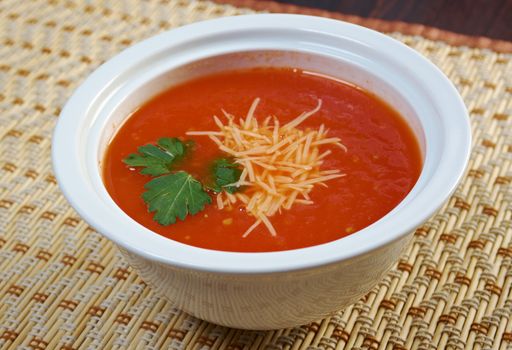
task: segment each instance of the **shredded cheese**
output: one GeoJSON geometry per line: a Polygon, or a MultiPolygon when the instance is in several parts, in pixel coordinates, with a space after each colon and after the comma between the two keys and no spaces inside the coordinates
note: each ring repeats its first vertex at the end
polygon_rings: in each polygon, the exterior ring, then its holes
{"type": "Polygon", "coordinates": [[[308,205],[313,204],[309,194],[315,185],[327,186],[325,182],[345,175],[339,169],[320,170],[325,157],[332,153],[331,149],[320,153],[320,146],[333,145],[347,151],[339,138],[327,137],[328,131],[323,124],[317,130],[297,128],[300,124],[320,110],[322,105],[321,99],[313,110],[303,113],[293,120],[281,126],[276,116],[268,116],[260,126],[254,114],[260,99],[255,98],[244,120],[240,118],[238,122],[234,116],[222,110],[227,123],[214,115],[215,124],[219,127],[219,131],[189,131],[186,135],[208,136],[220,149],[234,158],[236,162],[242,166],[243,170],[238,182],[229,186],[245,187],[243,191],[232,194],[224,192],[217,194],[216,202],[219,210],[239,202],[243,204],[247,212],[256,218],[255,222],[242,236],[246,237],[262,222],[273,237],[278,234],[268,218],[285,209],[289,210],[294,204],[308,205]]]}

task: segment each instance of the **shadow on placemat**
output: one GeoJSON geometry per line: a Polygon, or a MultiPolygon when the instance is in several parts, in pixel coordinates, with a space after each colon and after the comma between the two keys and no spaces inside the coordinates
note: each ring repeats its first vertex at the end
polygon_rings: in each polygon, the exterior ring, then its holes
{"type": "Polygon", "coordinates": [[[169,348],[210,348],[235,349],[249,348],[338,349],[362,348],[383,349],[491,347],[503,349],[512,347],[512,242],[512,135],[512,56],[485,50],[454,47],[417,36],[391,35],[427,56],[447,74],[459,89],[470,111],[474,140],[474,148],[467,175],[449,202],[426,224],[416,231],[413,243],[392,272],[362,300],[333,317],[300,327],[270,332],[252,332],[223,328],[190,317],[152,293],[118,255],[112,245],[80,219],[61,196],[52,173],[50,159],[51,133],[61,108],[72,92],[92,70],[124,48],[149,36],[180,25],[209,18],[252,12],[228,6],[199,1],[108,1],[89,3],[78,1],[21,1],[7,0],[0,3],[0,77],[2,84],[0,99],[0,348],[46,349],[169,348]]]}

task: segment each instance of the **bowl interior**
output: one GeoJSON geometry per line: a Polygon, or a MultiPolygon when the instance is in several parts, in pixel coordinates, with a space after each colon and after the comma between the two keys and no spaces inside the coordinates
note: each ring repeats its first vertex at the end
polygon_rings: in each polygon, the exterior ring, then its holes
{"type": "Polygon", "coordinates": [[[100,138],[97,156],[100,164],[109,142],[123,123],[135,109],[159,93],[171,87],[192,79],[224,71],[248,68],[265,67],[288,67],[301,69],[313,75],[318,75],[342,81],[362,88],[375,94],[395,108],[408,123],[417,137],[423,157],[424,159],[426,152],[426,142],[423,126],[415,110],[411,105],[410,99],[405,98],[400,88],[390,83],[391,79],[383,74],[378,75],[356,62],[308,52],[272,50],[256,50],[223,54],[205,58],[171,69],[149,79],[141,84],[124,96],[110,113],[108,117],[103,119],[102,132],[100,138]]]}

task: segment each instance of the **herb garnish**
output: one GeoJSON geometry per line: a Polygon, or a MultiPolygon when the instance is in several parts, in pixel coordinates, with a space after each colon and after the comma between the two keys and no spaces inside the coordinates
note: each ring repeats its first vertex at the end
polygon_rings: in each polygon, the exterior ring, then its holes
{"type": "Polygon", "coordinates": [[[226,158],[220,158],[215,161],[212,167],[212,171],[214,178],[214,184],[208,187],[216,192],[220,192],[223,190],[231,194],[237,191],[239,188],[233,185],[235,183],[238,181],[241,175],[242,171],[239,166],[233,160],[226,158]]]}
{"type": "Polygon", "coordinates": [[[192,140],[184,142],[176,138],[160,138],[156,145],[150,144],[138,147],[138,153],[132,153],[122,161],[130,167],[143,167],[140,174],[156,177],[144,185],[146,191],[142,194],[142,198],[148,207],[149,212],[155,212],[154,220],[165,226],[175,223],[177,218],[184,220],[187,215],[193,215],[203,210],[206,204],[211,204],[212,200],[206,189],[218,192],[224,190],[229,193],[235,192],[239,189],[231,184],[238,181],[242,172],[237,164],[227,158],[216,159],[211,167],[213,175],[213,184],[205,187],[189,173],[175,169],[177,161],[182,159],[192,144],[192,140]]]}
{"type": "Polygon", "coordinates": [[[176,138],[162,138],[158,140],[157,145],[150,144],[138,147],[138,153],[133,153],[123,160],[124,163],[132,167],[144,167],[139,173],[146,175],[157,176],[169,173],[171,171],[170,167],[176,160],[182,158],[186,152],[187,144],[176,138]]]}
{"type": "Polygon", "coordinates": [[[148,206],[150,212],[156,212],[153,219],[162,225],[166,226],[175,223],[177,217],[184,220],[188,213],[193,215],[203,210],[205,205],[211,203],[211,197],[204,191],[200,182],[195,179],[189,174],[183,171],[180,171],[175,173],[162,176],[156,178],[147,183],[144,187],[147,191],[143,193],[142,197],[148,206]]]}

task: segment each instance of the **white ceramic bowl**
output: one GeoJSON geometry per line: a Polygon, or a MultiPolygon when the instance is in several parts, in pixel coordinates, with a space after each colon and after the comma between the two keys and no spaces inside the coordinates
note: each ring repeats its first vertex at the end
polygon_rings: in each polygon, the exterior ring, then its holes
{"type": "Polygon", "coordinates": [[[302,324],[324,317],[352,303],[371,289],[393,265],[412,236],[412,231],[438,209],[455,188],[466,166],[470,149],[470,125],[464,104],[450,81],[431,63],[410,48],[386,36],[362,27],[334,20],[298,15],[267,14],[223,18],[194,24],[172,30],[146,40],[126,50],[101,66],[77,89],[62,111],[53,138],[53,163],[59,185],[70,203],[88,223],[119,246],[125,257],[147,283],[188,313],[218,324],[247,329],[271,329],[302,324]],[[138,106],[165,88],[196,76],[232,68],[267,66],[294,66],[332,76],[358,85],[380,96],[394,107],[406,118],[419,139],[424,158],[424,167],[416,186],[394,210],[371,226],[342,239],[309,248],[278,252],[258,253],[242,253],[215,251],[193,247],[163,237],[145,228],[126,215],[111,199],[102,182],[100,168],[106,146],[125,118],[138,106]]]}

